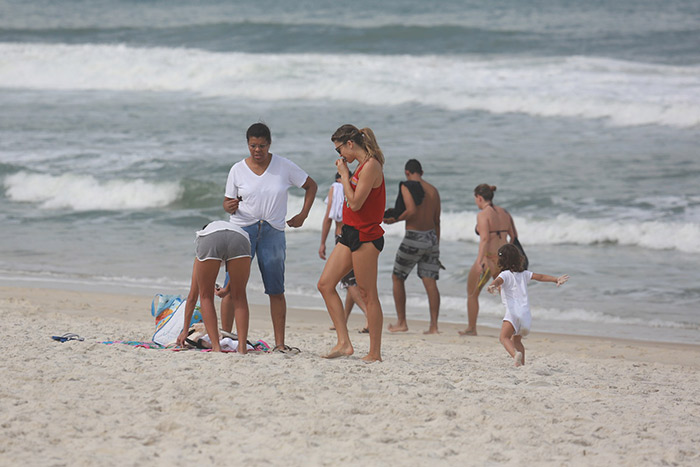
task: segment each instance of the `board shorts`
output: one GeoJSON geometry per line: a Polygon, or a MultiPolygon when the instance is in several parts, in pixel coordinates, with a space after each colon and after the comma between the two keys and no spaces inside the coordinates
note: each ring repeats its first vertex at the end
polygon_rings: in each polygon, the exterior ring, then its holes
{"type": "Polygon", "coordinates": [[[342,228],[340,237],[338,242],[348,247],[351,252],[357,251],[364,243],[372,243],[380,253],[383,250],[384,244],[384,236],[374,240],[366,242],[361,242],[359,236],[360,232],[355,228],[346,224],[342,228]]]}
{"type": "MultiPolygon", "coordinates": [[[[357,284],[354,272],[354,269],[351,269],[349,273],[344,276],[340,281],[341,287],[345,289],[352,286],[356,286],[357,284]]],[[[335,238],[335,244],[339,243],[341,235],[337,235],[335,238]]]]}
{"type": "Polygon", "coordinates": [[[221,230],[202,236],[198,236],[195,241],[195,255],[199,261],[203,261],[213,259],[225,262],[234,259],[251,256],[251,249],[249,240],[241,233],[230,230],[221,230]]]}
{"type": "Polygon", "coordinates": [[[439,258],[439,245],[437,235],[434,230],[424,231],[419,231],[407,230],[397,252],[394,263],[393,274],[404,282],[416,264],[418,265],[417,271],[419,278],[426,278],[438,280],[439,276],[440,263],[439,258]]]}

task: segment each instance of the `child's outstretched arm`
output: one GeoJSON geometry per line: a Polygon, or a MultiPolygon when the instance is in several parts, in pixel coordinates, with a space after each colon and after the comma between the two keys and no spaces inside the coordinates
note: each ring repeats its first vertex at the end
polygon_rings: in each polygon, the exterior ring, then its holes
{"type": "Polygon", "coordinates": [[[487,291],[492,294],[497,294],[500,288],[504,281],[501,277],[497,277],[487,288],[487,291]]]}
{"type": "Polygon", "coordinates": [[[532,279],[542,282],[552,282],[559,286],[563,284],[568,281],[570,275],[564,275],[556,277],[550,275],[534,273],[532,275],[532,279]]]}

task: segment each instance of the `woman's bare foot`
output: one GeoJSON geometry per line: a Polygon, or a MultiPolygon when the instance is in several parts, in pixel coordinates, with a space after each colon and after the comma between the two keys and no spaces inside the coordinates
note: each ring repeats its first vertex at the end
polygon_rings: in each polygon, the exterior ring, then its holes
{"type": "Polygon", "coordinates": [[[467,328],[463,331],[458,331],[459,335],[464,336],[476,336],[477,334],[476,330],[467,328]]]}
{"type": "Polygon", "coordinates": [[[360,359],[366,363],[381,362],[382,360],[381,356],[376,356],[368,354],[360,359]]]}
{"type": "Polygon", "coordinates": [[[439,334],[438,328],[436,327],[430,327],[428,330],[423,332],[424,335],[435,334],[439,334]]]}
{"type": "Polygon", "coordinates": [[[403,323],[389,324],[387,329],[391,332],[404,332],[408,331],[408,327],[406,322],[404,321],[403,323]]]}
{"type": "Polygon", "coordinates": [[[347,346],[337,346],[332,349],[328,354],[322,356],[322,358],[332,359],[351,355],[355,352],[351,344],[347,346]]]}

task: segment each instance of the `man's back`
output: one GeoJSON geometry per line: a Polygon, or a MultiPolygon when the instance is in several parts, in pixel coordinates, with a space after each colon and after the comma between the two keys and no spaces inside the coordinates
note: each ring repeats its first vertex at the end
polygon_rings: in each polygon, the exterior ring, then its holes
{"type": "Polygon", "coordinates": [[[438,228],[440,216],[440,199],[438,191],[434,186],[422,179],[421,178],[420,182],[425,194],[424,198],[421,204],[417,206],[414,214],[406,219],[406,230],[426,231],[438,228]]]}

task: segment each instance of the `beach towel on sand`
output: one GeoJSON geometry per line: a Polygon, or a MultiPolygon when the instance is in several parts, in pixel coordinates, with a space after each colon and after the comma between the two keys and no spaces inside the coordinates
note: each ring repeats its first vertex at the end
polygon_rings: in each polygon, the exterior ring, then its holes
{"type": "MultiPolygon", "coordinates": [[[[183,327],[186,301],[177,295],[170,295],[156,294],[152,302],[151,308],[151,312],[155,319],[156,329],[152,339],[155,343],[165,346],[175,342],[183,327]]],[[[196,304],[190,326],[202,320],[199,303],[196,304]]]]}
{"type": "MultiPolygon", "coordinates": [[[[211,340],[207,333],[203,323],[196,323],[189,328],[188,335],[185,342],[188,346],[200,349],[211,349],[211,340]]],[[[222,351],[237,351],[239,343],[237,335],[223,330],[219,329],[220,344],[222,351]]],[[[269,348],[265,349],[267,345],[264,341],[259,341],[255,345],[247,340],[247,350],[269,350],[269,348]]]]}

